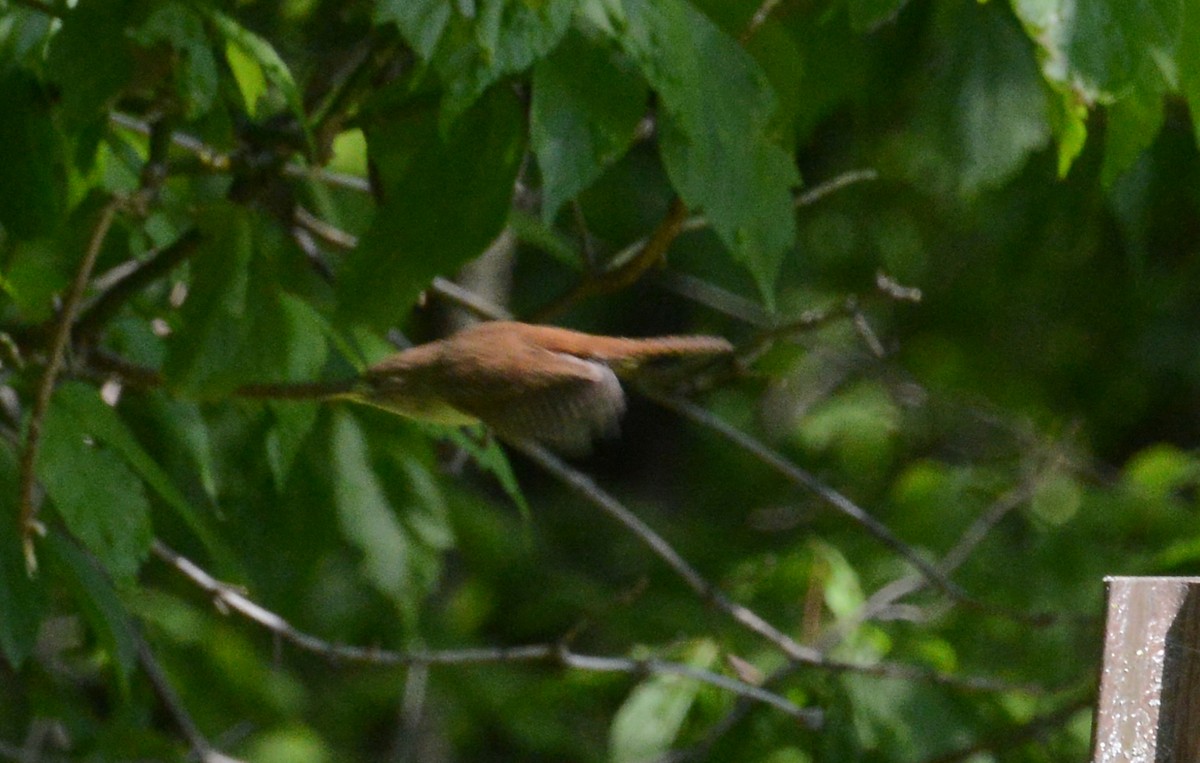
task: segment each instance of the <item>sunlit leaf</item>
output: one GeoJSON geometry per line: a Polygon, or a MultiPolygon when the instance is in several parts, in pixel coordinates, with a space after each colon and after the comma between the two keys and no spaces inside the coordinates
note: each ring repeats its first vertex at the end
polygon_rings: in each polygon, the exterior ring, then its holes
{"type": "MultiPolygon", "coordinates": [[[[675,675],[657,675],[643,681],[626,699],[613,721],[610,731],[610,763],[641,763],[658,759],[670,750],[695,700],[700,687],[699,682],[675,675]]],[[[718,656],[719,650],[715,644],[705,639],[691,643],[685,662],[693,667],[704,669],[710,668],[718,656]]]]}
{"type": "MultiPolygon", "coordinates": [[[[288,108],[307,135],[308,124],[300,91],[287,65],[268,41],[243,26],[231,17],[213,9],[205,9],[215,27],[224,37],[227,43],[226,52],[228,58],[231,49],[236,51],[230,61],[231,67],[237,62],[248,79],[246,84],[257,83],[260,76],[280,92],[288,108]],[[261,74],[252,73],[251,68],[257,68],[261,74]]],[[[254,88],[248,90],[243,85],[243,95],[246,99],[249,112],[255,116],[258,97],[251,101],[249,96],[256,95],[254,88]]]]}

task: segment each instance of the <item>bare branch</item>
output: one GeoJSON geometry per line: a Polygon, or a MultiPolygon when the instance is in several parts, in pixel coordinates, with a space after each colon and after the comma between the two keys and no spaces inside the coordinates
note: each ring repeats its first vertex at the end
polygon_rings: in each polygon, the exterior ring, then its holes
{"type": "Polygon", "coordinates": [[[747,452],[790,481],[813,492],[826,503],[855,522],[880,543],[898,554],[914,567],[933,585],[959,603],[985,613],[1024,623],[1040,626],[1048,625],[1061,619],[1053,613],[1028,613],[1015,611],[977,599],[947,577],[945,573],[918,553],[913,547],[899,539],[886,526],[844,495],[820,481],[815,476],[791,462],[752,436],[737,429],[700,407],[680,397],[643,389],[645,394],[660,404],[717,433],[747,452]]]}
{"type": "Polygon", "coordinates": [[[651,235],[633,245],[631,256],[618,262],[614,259],[613,265],[608,269],[592,277],[586,278],[575,287],[538,311],[530,318],[536,323],[556,316],[585,299],[622,290],[637,282],[652,267],[663,261],[670,246],[684,229],[687,208],[677,196],[671,203],[665,215],[651,235]]]}
{"type": "Polygon", "coordinates": [[[526,441],[509,441],[510,445],[525,455],[627,529],[678,574],[698,595],[748,630],[757,634],[773,645],[794,662],[836,672],[852,672],[883,677],[928,681],[971,690],[1043,692],[1041,687],[1014,684],[983,677],[957,676],[899,663],[883,662],[867,665],[828,659],[816,649],[800,644],[748,608],[731,600],[697,571],[664,539],[616,499],[602,489],[587,476],[569,466],[542,446],[526,441]]]}
{"type": "Polygon", "coordinates": [[[770,624],[751,610],[732,601],[698,572],[664,539],[626,507],[598,486],[591,478],[572,468],[544,447],[528,441],[512,440],[509,444],[599,508],[632,533],[680,576],[687,585],[703,599],[776,646],[792,659],[807,662],[821,659],[819,653],[813,649],[800,644],[770,624]]]}
{"type": "Polygon", "coordinates": [[[414,666],[531,662],[548,662],[575,669],[597,672],[619,672],[637,676],[652,675],[677,675],[708,684],[746,698],[772,706],[812,726],[820,725],[820,711],[799,707],[777,695],[739,680],[678,663],[656,659],[616,658],[577,654],[562,644],[539,644],[516,647],[500,647],[448,650],[426,650],[396,651],[385,649],[334,644],[297,629],[281,616],[257,604],[236,588],[213,577],[197,565],[156,539],[152,546],[152,552],[211,595],[219,608],[231,610],[267,629],[281,639],[304,650],[336,660],[381,665],[414,666]]]}
{"type": "MultiPolygon", "coordinates": [[[[356,176],[308,166],[295,162],[289,162],[284,167],[284,173],[290,177],[313,180],[324,184],[364,193],[370,193],[370,185],[367,179],[356,176]]],[[[233,162],[230,156],[189,135],[176,131],[171,134],[171,143],[195,156],[206,169],[213,172],[225,172],[231,169],[233,162]]],[[[149,123],[131,116],[117,112],[111,112],[108,120],[118,126],[148,136],[152,130],[149,123]]]]}
{"type": "Polygon", "coordinates": [[[847,187],[862,182],[877,180],[880,174],[875,169],[867,168],[865,169],[851,170],[836,176],[805,191],[797,196],[793,204],[797,208],[811,205],[847,187]]]}

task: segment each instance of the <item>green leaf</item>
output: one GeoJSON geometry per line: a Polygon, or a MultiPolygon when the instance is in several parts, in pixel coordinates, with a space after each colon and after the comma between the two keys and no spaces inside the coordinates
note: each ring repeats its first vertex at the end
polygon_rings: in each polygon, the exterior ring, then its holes
{"type": "Polygon", "coordinates": [[[259,117],[260,107],[264,105],[264,97],[268,92],[268,84],[266,74],[259,62],[238,45],[230,41],[226,43],[225,49],[226,59],[239,90],[246,112],[253,117],[259,117]]]}
{"type": "Polygon", "coordinates": [[[608,51],[579,34],[571,34],[553,55],[537,64],[534,70],[530,123],[530,139],[543,179],[542,216],[550,222],[564,203],[589,186],[609,166],[628,150],[647,105],[648,91],[645,82],[608,51]]]}
{"type": "Polygon", "coordinates": [[[282,490],[301,447],[307,438],[315,423],[319,412],[316,404],[294,401],[268,402],[273,425],[266,437],[266,444],[268,461],[277,489],[282,490]]]}
{"type": "Polygon", "coordinates": [[[479,468],[495,477],[498,483],[527,521],[531,515],[530,508],[514,472],[506,452],[494,437],[485,437],[481,439],[459,428],[454,428],[446,431],[447,438],[465,452],[479,468]]]}
{"type": "Polygon", "coordinates": [[[67,270],[69,266],[62,243],[56,238],[36,238],[17,242],[12,246],[3,281],[4,292],[11,298],[24,318],[30,322],[39,322],[50,319],[53,315],[54,297],[67,286],[70,280],[67,270]]]}
{"type": "Polygon", "coordinates": [[[1088,109],[1083,103],[1079,102],[1070,93],[1056,93],[1049,98],[1049,119],[1051,127],[1058,144],[1057,174],[1060,179],[1065,178],[1074,162],[1082,152],[1086,142],[1088,109]]]}
{"type": "Polygon", "coordinates": [[[1185,4],[1178,50],[1178,65],[1180,89],[1188,105],[1191,115],[1191,121],[1196,142],[1200,146],[1200,8],[1193,4],[1185,4]]]}
{"type": "Polygon", "coordinates": [[[852,28],[859,32],[869,32],[886,22],[893,20],[903,7],[907,4],[908,0],[848,0],[848,7],[852,28]]]}
{"type": "Polygon", "coordinates": [[[1045,91],[1019,31],[1000,7],[965,4],[943,5],[936,21],[936,54],[942,62],[933,79],[924,86],[916,118],[916,133],[927,142],[932,155],[923,154],[919,148],[911,153],[909,172],[916,181],[970,198],[982,190],[1002,184],[1023,166],[1031,154],[1046,146],[1050,137],[1045,91]]]}
{"type": "Polygon", "coordinates": [[[158,43],[165,43],[181,53],[179,62],[173,67],[176,91],[185,107],[184,114],[189,120],[201,116],[211,108],[217,94],[218,76],[216,61],[201,17],[184,3],[171,1],[159,4],[139,27],[131,31],[130,36],[145,47],[151,47],[158,43]]]}
{"type": "Polygon", "coordinates": [[[371,228],[362,236],[359,247],[347,257],[338,282],[339,310],[344,323],[364,323],[376,326],[392,325],[404,316],[435,275],[450,274],[484,250],[504,226],[523,149],[523,123],[518,103],[511,93],[499,88],[489,93],[443,137],[434,109],[411,109],[395,117],[375,118],[364,128],[373,163],[380,181],[382,199],[371,228]]]}
{"type": "Polygon", "coordinates": [[[1111,187],[1121,175],[1133,165],[1146,149],[1152,145],[1158,135],[1164,120],[1163,96],[1161,92],[1138,90],[1119,100],[1108,109],[1108,120],[1105,135],[1105,150],[1101,178],[1105,187],[1111,187]]]}
{"type": "Polygon", "coordinates": [[[1047,523],[1054,526],[1063,525],[1075,517],[1083,504],[1084,498],[1083,489],[1072,475],[1066,473],[1058,472],[1045,475],[1038,480],[1030,503],[1030,513],[1047,523]]]}
{"type": "Polygon", "coordinates": [[[217,500],[218,490],[212,444],[207,426],[197,403],[179,399],[163,393],[147,397],[145,404],[153,416],[154,422],[163,437],[178,444],[185,457],[188,471],[193,473],[194,477],[210,500],[217,500]]]}
{"type": "MultiPolygon", "coordinates": [[[[12,668],[18,669],[34,650],[37,640],[38,630],[45,615],[45,598],[40,579],[31,578],[26,569],[20,537],[13,524],[9,523],[11,528],[0,534],[0,653],[12,668]]],[[[14,480],[5,484],[16,485],[14,480]]]]}
{"type": "Polygon", "coordinates": [[[490,86],[506,76],[524,71],[556,47],[567,31],[577,0],[480,0],[472,16],[455,14],[451,19],[441,45],[432,58],[432,64],[447,90],[442,104],[444,125],[453,122],[474,103],[490,86]]]}
{"type": "Polygon", "coordinates": [[[363,554],[363,575],[412,622],[418,601],[431,590],[440,570],[440,551],[451,543],[444,506],[431,476],[411,454],[419,449],[419,441],[394,430],[395,415],[373,412],[363,415],[367,422],[375,421],[387,427],[375,435],[345,410],[335,412],[330,440],[334,505],[344,537],[363,554]]]}
{"type": "Polygon", "coordinates": [[[45,614],[46,605],[42,579],[31,577],[26,570],[20,532],[16,532],[18,463],[17,456],[9,446],[0,446],[0,485],[4,488],[0,493],[0,515],[6,518],[0,536],[0,653],[14,669],[19,667],[35,648],[39,627],[45,614]]]}
{"type": "Polygon", "coordinates": [[[1168,444],[1155,444],[1136,453],[1125,465],[1123,479],[1132,487],[1139,498],[1162,500],[1182,492],[1200,483],[1200,460],[1195,455],[1168,444]]]}
{"type": "Polygon", "coordinates": [[[2,31],[0,31],[0,60],[13,62],[28,66],[35,66],[44,59],[45,43],[51,33],[58,26],[58,21],[48,14],[42,13],[32,8],[16,6],[10,4],[6,8],[2,31]]]}
{"type": "Polygon", "coordinates": [[[1182,0],[1094,0],[1078,3],[1073,0],[1012,0],[1013,10],[1024,25],[1030,38],[1041,50],[1043,76],[1059,89],[1076,92],[1090,102],[1110,100],[1138,82],[1144,82],[1162,61],[1173,59],[1184,8],[1182,0]]]}
{"type": "Polygon", "coordinates": [[[220,396],[243,383],[271,381],[313,381],[322,367],[328,350],[323,320],[311,307],[287,291],[290,282],[308,275],[303,256],[273,222],[245,208],[221,203],[200,212],[198,224],[205,237],[191,260],[192,277],[188,297],[181,310],[181,326],[168,340],[164,373],[173,389],[190,396],[220,396]]]}
{"type": "Polygon", "coordinates": [[[661,100],[660,151],[672,183],[689,206],[701,208],[723,243],[750,270],[766,302],[773,303],[775,281],[785,252],[794,244],[796,231],[791,190],[800,180],[791,155],[768,138],[768,127],[777,103],[766,77],[749,55],[695,8],[682,0],[626,0],[624,18],[614,17],[610,8],[610,26],[661,100]]]}
{"type": "Polygon", "coordinates": [[[860,576],[841,551],[833,545],[819,541],[813,541],[810,545],[815,559],[820,564],[823,587],[822,592],[825,604],[838,621],[847,620],[854,622],[854,618],[859,614],[867,598],[864,592],[860,576]]]}
{"type": "Polygon", "coordinates": [[[408,560],[412,545],[399,523],[381,484],[371,466],[365,436],[353,418],[343,411],[335,415],[331,440],[332,466],[334,477],[334,502],[345,537],[363,553],[364,574],[376,587],[394,601],[402,602],[412,598],[417,589],[409,574],[408,560]]]}
{"type": "Polygon", "coordinates": [[[382,0],[376,6],[375,19],[377,23],[396,22],[403,38],[421,58],[427,60],[431,58],[453,12],[454,5],[443,0],[382,0]]]}
{"type": "Polygon", "coordinates": [[[90,422],[78,419],[69,405],[73,397],[78,397],[78,388],[68,384],[64,394],[67,404],[58,404],[58,395],[50,407],[44,423],[44,432],[36,466],[39,479],[66,525],[102,563],[114,579],[122,583],[131,582],[148,553],[153,535],[149,514],[150,508],[143,484],[114,451],[99,444],[90,422]]]}
{"type": "MultiPolygon", "coordinates": [[[[247,87],[260,76],[281,94],[292,114],[308,135],[308,124],[301,95],[288,67],[269,42],[241,25],[230,17],[216,10],[206,9],[208,17],[226,41],[226,55],[242,88],[242,80],[235,65],[241,67],[242,75],[248,77],[247,87]],[[251,72],[252,68],[258,68],[258,75],[251,72]],[[248,65],[247,58],[254,63],[248,65]]],[[[258,116],[258,98],[255,92],[243,89],[243,97],[246,101],[248,112],[253,116],[258,116]]]]}
{"type": "Polygon", "coordinates": [[[61,29],[52,37],[46,65],[48,77],[60,87],[62,109],[69,122],[77,126],[107,118],[107,109],[115,100],[135,71],[130,42],[126,34],[126,26],[135,10],[135,4],[129,0],[94,0],[75,4],[64,16],[61,29]]]}
{"type": "Polygon", "coordinates": [[[0,73],[0,167],[4,168],[4,181],[0,183],[0,224],[13,238],[24,239],[53,232],[65,214],[67,183],[66,157],[62,138],[51,117],[51,100],[33,77],[16,67],[0,73]]]}
{"type": "MultiPolygon", "coordinates": [[[[613,721],[610,731],[610,749],[609,762],[614,763],[643,763],[659,759],[666,754],[677,737],[700,689],[699,682],[677,675],[655,675],[642,682],[623,703],[613,721]]],[[[719,649],[711,640],[698,640],[689,645],[685,662],[692,667],[703,669],[710,668],[719,656],[719,649]]]]}
{"type": "Polygon", "coordinates": [[[180,518],[205,544],[212,551],[218,551],[219,544],[209,519],[201,515],[180,491],[171,478],[140,444],[115,411],[102,400],[97,390],[84,384],[72,382],[64,384],[55,392],[54,404],[62,414],[74,421],[79,430],[115,451],[167,505],[173,509],[180,518]]]}
{"type": "Polygon", "coordinates": [[[73,597],[80,610],[115,665],[118,684],[123,694],[128,694],[130,675],[137,663],[137,646],[128,613],[109,580],[91,559],[68,539],[52,531],[43,540],[41,544],[48,570],[55,580],[61,582],[73,597]]]}

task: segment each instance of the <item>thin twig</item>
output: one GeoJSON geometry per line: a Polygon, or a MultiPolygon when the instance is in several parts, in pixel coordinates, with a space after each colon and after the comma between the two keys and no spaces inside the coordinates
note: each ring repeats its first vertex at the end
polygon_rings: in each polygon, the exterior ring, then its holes
{"type": "Polygon", "coordinates": [[[139,661],[159,700],[166,709],[191,747],[193,752],[202,763],[241,763],[237,759],[227,756],[214,748],[200,730],[171,684],[149,645],[140,634],[135,633],[134,637],[137,642],[139,661]]]}
{"type": "Polygon", "coordinates": [[[744,626],[772,643],[792,659],[806,662],[820,659],[819,652],[800,644],[745,607],[732,601],[697,571],[671,545],[631,511],[600,487],[588,476],[569,466],[558,457],[538,444],[523,440],[512,440],[509,444],[599,508],[632,533],[670,567],[699,596],[744,626]]]}
{"type": "Polygon", "coordinates": [[[439,276],[434,278],[429,290],[450,302],[473,313],[479,317],[490,320],[510,320],[514,317],[510,312],[454,282],[439,276]]]}
{"type": "Polygon", "coordinates": [[[961,604],[986,613],[1024,623],[1043,626],[1056,622],[1059,618],[1051,613],[1030,613],[1018,612],[977,599],[951,580],[933,564],[921,556],[913,547],[899,539],[883,524],[843,494],[823,483],[813,475],[785,458],[752,436],[735,428],[702,408],[678,396],[664,394],[653,390],[642,390],[651,399],[685,417],[719,434],[792,482],[813,492],[827,504],[849,517],[880,543],[897,553],[914,567],[933,585],[961,604]]]}
{"type": "Polygon", "coordinates": [[[597,275],[583,280],[575,287],[536,312],[530,320],[537,322],[545,321],[564,312],[577,303],[591,297],[620,291],[634,284],[652,267],[663,261],[670,246],[684,229],[687,208],[677,196],[671,203],[665,215],[650,236],[637,242],[632,256],[597,275]]]}
{"type": "Polygon", "coordinates": [[[327,222],[318,217],[304,207],[297,204],[294,214],[294,220],[300,226],[328,245],[344,251],[354,250],[358,245],[358,237],[327,222]]]}
{"type": "MultiPolygon", "coordinates": [[[[172,130],[170,142],[196,157],[204,168],[213,172],[226,172],[232,167],[232,161],[228,155],[185,133],[172,130]]],[[[152,131],[150,123],[132,116],[118,112],[110,112],[108,121],[119,127],[149,137],[152,131]]]]}
{"type": "Polygon", "coordinates": [[[756,11],[739,37],[739,41],[744,44],[750,40],[758,30],[766,21],[772,11],[780,4],[781,0],[764,0],[760,6],[756,11]]]}
{"type": "Polygon", "coordinates": [[[877,170],[868,168],[846,171],[797,195],[794,201],[796,209],[811,205],[851,185],[863,182],[876,180],[880,177],[877,170]]]}
{"type": "Polygon", "coordinates": [[[36,481],[36,461],[43,425],[69,340],[74,320],[96,260],[122,202],[114,197],[103,206],[74,279],[64,300],[51,342],[49,357],[37,389],[20,462],[19,491],[19,524],[27,568],[31,575],[36,571],[36,558],[33,546],[33,538],[38,531],[37,512],[34,496],[36,481]]]}
{"type": "MultiPolygon", "coordinates": [[[[363,193],[370,193],[370,185],[367,179],[357,176],[309,166],[296,162],[289,162],[283,168],[284,174],[290,177],[313,180],[327,185],[344,188],[363,193]]],[[[230,155],[220,151],[185,133],[174,131],[171,136],[171,143],[195,156],[206,169],[213,172],[227,172],[233,167],[233,160],[230,155]]],[[[122,128],[148,136],[152,130],[150,124],[133,116],[113,111],[109,116],[109,121],[122,128]]]]}
{"type": "Polygon", "coordinates": [[[674,570],[684,582],[704,600],[750,631],[765,639],[795,662],[835,672],[852,672],[882,677],[927,681],[972,690],[1041,692],[1041,687],[1014,684],[985,677],[959,676],[898,663],[882,662],[868,665],[828,659],[817,650],[800,644],[748,608],[731,600],[697,571],[664,539],[626,507],[596,484],[591,478],[569,466],[542,446],[528,441],[510,440],[509,444],[626,528],[674,570]]]}
{"type": "Polygon", "coordinates": [[[986,753],[996,753],[1016,749],[1025,744],[1038,739],[1063,726],[1073,717],[1079,713],[1088,710],[1094,704],[1094,697],[1090,689],[1084,696],[1064,706],[1049,713],[1035,717],[1024,723],[990,734],[987,739],[934,758],[927,759],[924,763],[960,763],[964,761],[980,759],[994,759],[994,755],[990,756],[986,753]]]}
{"type": "MultiPolygon", "coordinates": [[[[304,400],[323,400],[344,395],[353,391],[357,378],[339,380],[310,382],[272,382],[250,383],[239,386],[230,391],[230,396],[257,399],[304,400]]],[[[114,376],[124,384],[141,389],[153,389],[162,387],[165,381],[161,373],[155,369],[140,365],[107,351],[95,349],[87,357],[88,366],[95,373],[114,376]]]]}
{"type": "Polygon", "coordinates": [[[810,725],[820,724],[819,711],[799,707],[777,695],[739,680],[682,664],[656,659],[637,659],[605,657],[575,653],[562,644],[539,644],[514,647],[471,648],[452,650],[417,650],[403,651],[335,644],[299,630],[284,618],[254,602],[236,588],[213,577],[203,569],[156,539],[151,547],[155,556],[172,566],[213,597],[218,606],[233,611],[265,628],[279,638],[306,651],[341,661],[390,666],[435,665],[461,665],[491,663],[549,662],[580,670],[624,673],[634,675],[680,675],[774,707],[810,725]]]}
{"type": "MultiPolygon", "coordinates": [[[[796,209],[810,205],[846,187],[861,182],[878,179],[878,172],[873,169],[860,169],[846,172],[811,188],[795,197],[793,204],[796,209]]],[[[631,260],[638,258],[649,242],[649,238],[642,238],[630,244],[611,257],[609,264],[611,269],[618,270],[626,266],[631,260]]],[[[710,225],[708,218],[702,215],[695,215],[683,221],[679,227],[679,234],[707,229],[710,225]]]]}
{"type": "Polygon", "coordinates": [[[74,330],[77,337],[87,340],[97,333],[120,309],[133,296],[150,284],[165,276],[191,256],[201,241],[199,230],[193,229],[186,232],[170,244],[160,249],[113,281],[112,285],[82,311],[74,330]]]}

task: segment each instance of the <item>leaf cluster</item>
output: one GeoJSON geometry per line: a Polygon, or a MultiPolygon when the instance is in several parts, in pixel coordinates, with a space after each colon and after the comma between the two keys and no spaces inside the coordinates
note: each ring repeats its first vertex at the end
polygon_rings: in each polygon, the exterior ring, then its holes
{"type": "Polygon", "coordinates": [[[1197,531],[1200,255],[1195,246],[1200,95],[1200,13],[1182,0],[812,0],[425,0],[229,2],[218,0],[0,0],[0,618],[0,759],[214,759],[217,750],[244,760],[481,760],[1052,761],[1086,756],[1106,574],[1194,574],[1200,553],[1197,531]],[[482,297],[518,316],[612,334],[717,333],[738,343],[737,363],[667,377],[632,405],[622,438],[562,472],[508,451],[479,431],[446,431],[345,404],[302,399],[315,384],[345,380],[395,347],[443,333],[482,297]],[[613,503],[646,525],[613,522],[613,503]]]}

